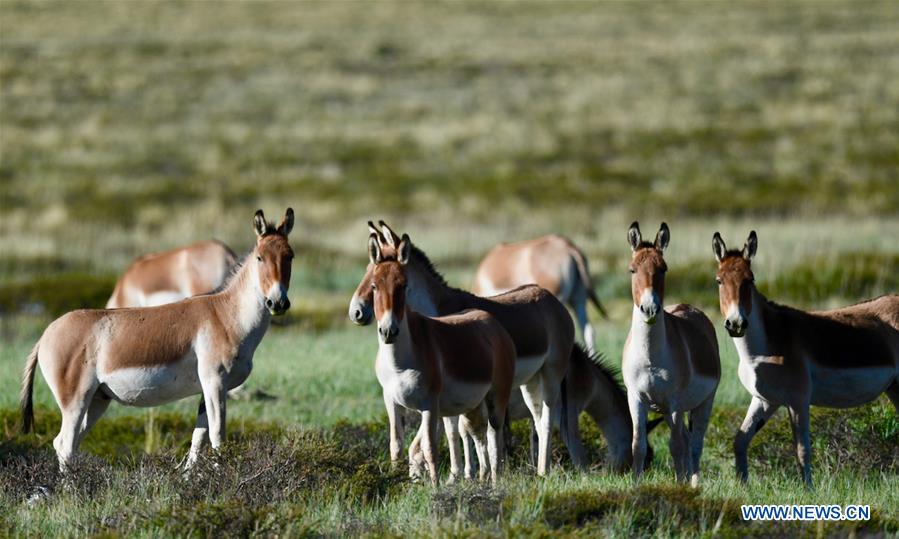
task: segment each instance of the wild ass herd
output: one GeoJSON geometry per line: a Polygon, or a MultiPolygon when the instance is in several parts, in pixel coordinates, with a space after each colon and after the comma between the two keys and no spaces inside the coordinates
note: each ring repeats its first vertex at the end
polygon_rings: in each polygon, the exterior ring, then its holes
{"type": "MultiPolygon", "coordinates": [[[[652,458],[646,435],[661,420],[671,428],[670,449],[677,480],[698,484],[703,443],[722,369],[713,324],[701,310],[686,304],[663,307],[670,229],[663,223],[652,242],[644,241],[636,221],[626,233],[631,250],[632,320],[622,356],[623,389],[597,355],[595,337],[587,316],[588,299],[605,315],[591,283],[586,256],[568,240],[556,235],[495,247],[478,266],[474,293],[450,287],[422,250],[384,223],[369,222],[368,267],[350,302],[349,318],[359,326],[377,322],[378,349],[375,366],[389,420],[390,458],[395,463],[401,458],[406,411],[419,412],[421,423],[408,451],[410,473],[438,483],[437,445],[441,425],[449,446],[450,481],[474,476],[473,442],[481,480],[498,481],[505,453],[505,431],[508,421],[527,417],[533,421],[532,450],[538,476],[548,473],[552,430],[556,425],[576,467],[588,465],[578,424],[580,413],[588,412],[607,440],[609,467],[618,472],[631,469],[638,478],[652,458]],[[587,348],[575,344],[575,326],[564,304],[572,307],[587,348]],[[649,411],[660,413],[663,419],[648,421],[649,411]]],[[[254,352],[274,315],[286,313],[293,252],[287,240],[295,218],[290,208],[278,226],[268,223],[260,209],[253,218],[256,245],[241,262],[220,242],[209,242],[137,259],[119,281],[106,309],[72,311],[50,324],[27,358],[21,396],[24,433],[33,425],[32,387],[38,364],[62,413],[62,426],[53,443],[62,471],[69,471],[77,446],[113,400],[132,406],[152,406],[202,394],[185,470],[195,463],[206,440],[217,449],[225,438],[227,391],[243,383],[250,374],[254,352]]],[[[728,250],[718,232],[713,236],[721,314],[739,355],[738,377],[753,399],[733,442],[737,475],[748,479],[747,449],[751,439],[781,405],[788,408],[802,480],[811,486],[809,405],[844,408],[866,404],[885,392],[899,412],[899,296],[892,294],[831,311],[805,312],[770,302],[756,289],[751,265],[758,243],[754,230],[741,250],[728,250]]]]}

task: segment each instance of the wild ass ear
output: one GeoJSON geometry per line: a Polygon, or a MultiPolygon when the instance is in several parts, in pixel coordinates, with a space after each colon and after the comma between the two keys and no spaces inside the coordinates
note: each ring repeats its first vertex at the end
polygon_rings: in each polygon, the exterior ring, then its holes
{"type": "Polygon", "coordinates": [[[369,243],[368,247],[370,263],[374,264],[378,264],[382,261],[381,244],[377,234],[372,233],[369,238],[369,243]]]}
{"type": "Polygon", "coordinates": [[[742,251],[743,257],[747,260],[751,260],[755,256],[757,249],[758,242],[755,230],[751,231],[742,251]]]}
{"type": "Polygon", "coordinates": [[[289,235],[294,225],[294,212],[292,208],[288,207],[286,211],[285,215],[281,222],[277,228],[277,232],[285,236],[289,235]]]}
{"type": "Polygon", "coordinates": [[[403,234],[401,239],[397,248],[397,258],[399,262],[403,265],[407,264],[410,258],[411,252],[411,240],[407,234],[403,234]]]}
{"type": "Polygon", "coordinates": [[[386,239],[387,244],[394,248],[398,248],[398,246],[401,240],[399,236],[382,220],[379,223],[383,232],[383,234],[386,239]]]}
{"type": "Polygon", "coordinates": [[[253,222],[254,230],[259,238],[263,237],[267,231],[267,223],[263,212],[260,208],[254,215],[254,224],[253,222]]]}
{"type": "Polygon", "coordinates": [[[367,224],[370,234],[375,234],[381,243],[386,244],[386,240],[380,230],[375,226],[373,222],[369,220],[367,224]]]}
{"type": "Polygon", "coordinates": [[[654,243],[655,248],[663,252],[667,247],[669,243],[670,239],[670,231],[667,224],[664,222],[662,222],[656,236],[654,243]]]}
{"type": "Polygon", "coordinates": [[[713,251],[718,262],[721,262],[725,256],[727,251],[725,243],[722,238],[719,232],[716,231],[713,236],[713,251]]]}
{"type": "Polygon", "coordinates": [[[634,221],[631,225],[628,231],[628,240],[633,252],[636,251],[642,240],[641,232],[640,231],[638,222],[634,221]]]}

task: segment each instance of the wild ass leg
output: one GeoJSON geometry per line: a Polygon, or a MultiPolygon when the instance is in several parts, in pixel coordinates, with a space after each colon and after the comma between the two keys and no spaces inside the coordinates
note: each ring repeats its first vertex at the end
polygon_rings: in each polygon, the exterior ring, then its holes
{"type": "Polygon", "coordinates": [[[689,442],[692,474],[690,479],[692,487],[697,487],[699,483],[700,473],[700,462],[704,444],[704,437],[706,433],[712,411],[715,393],[712,393],[704,402],[690,412],[690,420],[691,428],[689,433],[690,443],[689,442]]]}
{"type": "Polygon", "coordinates": [[[421,444],[432,485],[434,486],[438,485],[437,462],[437,450],[436,443],[438,434],[439,416],[439,409],[435,408],[434,410],[422,410],[422,427],[419,431],[423,434],[421,444]]]}
{"type": "Polygon", "coordinates": [[[539,439],[536,427],[536,421],[532,419],[529,423],[530,427],[530,435],[529,440],[530,444],[529,449],[529,463],[536,468],[538,461],[539,443],[539,439]]]}
{"type": "Polygon", "coordinates": [[[191,469],[198,459],[201,450],[204,443],[209,440],[208,432],[209,428],[208,419],[205,402],[201,396],[201,399],[198,408],[196,421],[192,436],[191,445],[188,455],[183,467],[185,471],[191,469]]]}
{"type": "Polygon", "coordinates": [[[745,418],[734,439],[733,446],[737,476],[743,482],[748,481],[748,466],[747,451],[752,439],[776,411],[780,405],[771,403],[757,397],[753,397],[746,414],[745,418]]]}
{"type": "Polygon", "coordinates": [[[425,423],[422,421],[408,449],[409,471],[409,477],[414,480],[421,478],[424,472],[425,465],[422,450],[423,431],[425,428],[425,423]]]}
{"type": "Polygon", "coordinates": [[[581,328],[584,341],[588,351],[592,355],[596,354],[595,341],[595,332],[587,317],[586,294],[583,293],[573,296],[570,305],[575,313],[579,327],[581,328]]]}
{"type": "Polygon", "coordinates": [[[95,392],[90,404],[84,416],[78,438],[78,446],[82,442],[89,431],[97,421],[106,411],[111,400],[104,395],[95,392]]]}
{"type": "Polygon", "coordinates": [[[220,376],[216,374],[214,375],[201,376],[201,384],[207,418],[209,438],[213,450],[218,450],[221,446],[224,440],[226,433],[226,407],[227,391],[220,376]]]}
{"type": "Polygon", "coordinates": [[[666,416],[671,432],[669,447],[674,464],[677,482],[684,482],[688,480],[690,474],[689,437],[686,429],[684,412],[675,412],[666,416]]]}
{"type": "Polygon", "coordinates": [[[459,431],[462,443],[464,458],[464,478],[470,480],[474,479],[474,471],[475,471],[473,450],[472,445],[471,434],[465,427],[464,428],[460,420],[459,431]]]}
{"type": "Polygon", "coordinates": [[[647,450],[647,429],[646,424],[648,411],[646,406],[635,392],[628,391],[628,403],[633,427],[632,448],[634,477],[639,479],[643,472],[645,458],[647,450]]]}
{"type": "Polygon", "coordinates": [[[460,417],[444,417],[443,422],[445,434],[448,443],[450,463],[450,472],[449,483],[455,482],[460,476],[460,467],[459,460],[461,451],[460,436],[460,417]]]}
{"type": "Polygon", "coordinates": [[[485,411],[482,405],[460,417],[460,422],[465,430],[470,433],[473,440],[477,454],[479,467],[478,474],[479,481],[483,482],[490,470],[487,454],[486,428],[485,411]]]}
{"type": "Polygon", "coordinates": [[[403,423],[402,419],[399,415],[398,407],[392,398],[385,393],[383,398],[388,417],[389,427],[389,446],[391,465],[395,467],[399,460],[402,451],[403,441],[403,423]]]}
{"type": "Polygon", "coordinates": [[[812,488],[811,467],[811,450],[810,437],[809,406],[805,405],[799,407],[789,406],[791,424],[799,469],[805,483],[808,488],[812,488]]]}
{"type": "Polygon", "coordinates": [[[543,476],[548,472],[550,456],[550,446],[554,415],[559,412],[559,383],[549,383],[545,373],[539,373],[523,386],[523,393],[524,399],[534,418],[539,442],[538,453],[537,471],[538,475],[543,476]]]}
{"type": "Polygon", "coordinates": [[[506,410],[501,409],[503,404],[494,401],[495,395],[489,395],[487,402],[487,446],[491,470],[491,484],[495,487],[502,471],[505,454],[504,444],[505,440],[504,435],[505,420],[507,416],[506,410]]]}
{"type": "Polygon", "coordinates": [[[66,473],[70,471],[73,458],[80,441],[80,435],[87,411],[93,399],[94,388],[86,394],[78,395],[73,397],[66,409],[61,408],[62,418],[59,434],[54,438],[53,445],[57,455],[61,472],[66,473]]]}

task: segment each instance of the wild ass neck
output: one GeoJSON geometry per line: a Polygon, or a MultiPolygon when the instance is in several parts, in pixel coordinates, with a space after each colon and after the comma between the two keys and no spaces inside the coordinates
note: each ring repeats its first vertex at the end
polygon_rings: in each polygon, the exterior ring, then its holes
{"type": "Polygon", "coordinates": [[[657,316],[654,324],[648,324],[645,320],[645,316],[638,306],[633,305],[632,320],[630,335],[630,353],[633,357],[645,358],[649,363],[658,364],[666,360],[668,356],[667,349],[667,336],[666,321],[667,313],[662,309],[657,316]]]}
{"type": "Polygon", "coordinates": [[[764,311],[771,308],[766,298],[752,286],[750,299],[751,303],[751,311],[747,317],[748,325],[743,337],[733,337],[733,341],[741,361],[748,361],[754,357],[761,357],[775,355],[770,346],[765,325],[766,316],[764,316],[764,311]]]}
{"type": "Polygon", "coordinates": [[[221,319],[236,341],[241,341],[254,332],[267,329],[271,319],[271,315],[264,304],[264,297],[258,286],[259,279],[257,266],[252,252],[246,258],[238,271],[227,285],[224,290],[215,296],[220,301],[215,305],[221,319]]]}
{"type": "Polygon", "coordinates": [[[403,320],[398,324],[399,332],[394,342],[389,344],[379,337],[378,341],[379,345],[378,357],[383,366],[389,367],[393,370],[398,372],[410,369],[421,370],[420,360],[416,356],[413,338],[410,330],[409,323],[410,316],[414,316],[407,307],[403,320]]]}
{"type": "Polygon", "coordinates": [[[407,267],[407,275],[409,286],[407,297],[408,305],[416,312],[426,316],[437,316],[454,313],[464,309],[464,296],[469,296],[467,292],[450,287],[428,267],[429,263],[424,262],[417,253],[413,253],[410,263],[407,267]]]}

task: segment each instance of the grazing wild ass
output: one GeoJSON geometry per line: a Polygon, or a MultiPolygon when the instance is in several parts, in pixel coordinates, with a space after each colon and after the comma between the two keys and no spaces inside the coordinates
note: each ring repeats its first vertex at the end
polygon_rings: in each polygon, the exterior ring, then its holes
{"type": "MultiPolygon", "coordinates": [[[[426,316],[442,316],[470,309],[478,309],[488,312],[500,322],[513,340],[516,350],[514,384],[519,386],[537,429],[539,441],[537,471],[540,476],[547,473],[550,460],[550,437],[553,425],[559,423],[561,383],[567,373],[574,340],[574,327],[570,316],[564,306],[550,293],[536,285],[524,286],[505,294],[489,298],[483,298],[462,290],[450,287],[422,251],[410,242],[408,246],[410,253],[405,269],[408,286],[406,299],[411,309],[426,316]]],[[[370,263],[350,303],[349,314],[352,321],[363,326],[370,323],[373,315],[373,290],[371,286],[375,265],[370,263]]],[[[400,242],[400,238],[381,221],[383,233],[369,223],[371,232],[378,237],[383,256],[392,256],[400,242]]],[[[564,423],[561,430],[567,444],[569,437],[564,423]]],[[[455,433],[449,431],[447,435],[451,440],[455,433]]]]}
{"type": "MultiPolygon", "coordinates": [[[[383,253],[377,236],[372,233],[369,244],[370,261],[373,266],[371,285],[378,328],[379,346],[375,369],[382,388],[390,425],[390,451],[392,463],[399,459],[403,435],[398,407],[420,411],[422,420],[416,439],[410,447],[410,464],[416,460],[415,452],[420,443],[432,484],[437,485],[437,439],[439,418],[450,424],[459,415],[459,429],[473,435],[480,465],[480,479],[484,480],[489,465],[491,484],[496,484],[503,457],[503,427],[515,369],[515,347],[509,335],[498,321],[485,311],[474,309],[451,315],[433,318],[416,313],[406,302],[407,282],[405,268],[409,261],[411,246],[408,236],[404,235],[394,252],[389,255],[383,253]]],[[[448,432],[455,427],[446,424],[448,432]]]]}
{"type": "Polygon", "coordinates": [[[62,469],[67,469],[80,442],[113,400],[129,406],[155,406],[201,393],[203,397],[199,410],[186,467],[192,466],[207,436],[213,448],[219,448],[225,436],[225,410],[227,390],[241,384],[250,374],[254,352],[269,326],[271,316],[282,314],[289,308],[288,291],[293,253],[287,239],[294,222],[293,210],[289,208],[278,228],[267,223],[261,210],[254,215],[257,244],[224,288],[218,293],[189,298],[176,303],[153,307],[105,310],[79,310],[68,313],[49,325],[27,359],[20,398],[24,432],[28,433],[33,423],[32,394],[35,370],[38,363],[62,413],[61,429],[53,443],[62,469]]]}
{"type": "MultiPolygon", "coordinates": [[[[565,380],[567,406],[566,415],[570,437],[579,432],[578,418],[585,412],[596,424],[607,442],[606,466],[612,471],[621,473],[630,470],[632,465],[632,441],[633,427],[626,392],[617,379],[614,370],[607,366],[601,356],[589,354],[581,345],[576,344],[571,355],[568,375],[565,380]]],[[[528,411],[521,397],[513,394],[509,408],[509,421],[529,418],[528,411]]],[[[644,466],[649,467],[653,459],[653,449],[648,444],[644,466]]],[[[659,418],[649,421],[647,431],[651,432],[662,420],[659,418]]],[[[535,439],[536,435],[532,428],[531,441],[532,455],[537,445],[535,439]]],[[[586,454],[582,457],[586,462],[586,454]]]]}
{"type": "Polygon", "coordinates": [[[183,247],[163,252],[144,255],[134,260],[117,282],[112,295],[106,304],[106,308],[141,307],[160,305],[177,301],[200,294],[210,293],[222,286],[237,262],[237,258],[233,251],[225,244],[216,240],[207,240],[183,247]]]}
{"type": "Polygon", "coordinates": [[[713,325],[701,311],[689,305],[681,304],[663,308],[666,264],[662,255],[669,242],[671,232],[663,222],[653,243],[643,242],[638,223],[634,221],[628,232],[628,240],[633,252],[630,266],[633,303],[632,324],[623,350],[622,367],[633,424],[633,455],[635,476],[641,476],[647,444],[647,412],[651,409],[663,414],[671,430],[670,448],[678,481],[690,480],[694,487],[698,484],[703,443],[720,377],[720,362],[717,341],[713,325]],[[690,427],[686,425],[686,414],[690,411],[690,427]]]}
{"type": "Polygon", "coordinates": [[[575,314],[586,345],[590,354],[596,354],[594,331],[588,320],[586,303],[588,298],[606,319],[607,315],[593,288],[586,257],[569,239],[559,235],[553,234],[525,241],[496,245],[484,258],[479,265],[475,277],[473,293],[483,296],[493,296],[527,284],[535,284],[551,292],[561,301],[571,307],[575,314]]]}
{"type": "Polygon", "coordinates": [[[812,487],[809,411],[810,405],[838,408],[856,407],[872,401],[885,392],[899,412],[899,295],[891,294],[844,308],[815,312],[806,312],[771,302],[755,287],[751,261],[757,250],[757,234],[752,230],[742,250],[728,250],[718,231],[713,235],[713,251],[718,262],[717,281],[725,328],[731,336],[739,356],[738,374],[741,382],[752,397],[745,419],[736,435],[733,444],[737,474],[744,482],[748,477],[747,449],[753,437],[782,404],[788,408],[800,473],[806,484],[812,487]]]}

